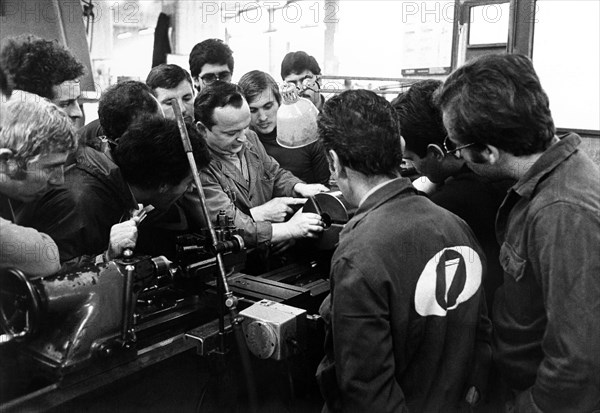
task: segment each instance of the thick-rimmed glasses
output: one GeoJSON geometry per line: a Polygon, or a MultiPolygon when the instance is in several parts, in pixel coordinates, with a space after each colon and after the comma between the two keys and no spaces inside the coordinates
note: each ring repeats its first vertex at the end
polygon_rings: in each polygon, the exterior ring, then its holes
{"type": "Polygon", "coordinates": [[[302,78],[295,80],[289,80],[285,83],[294,84],[301,92],[308,89],[317,92],[320,87],[319,80],[320,80],[318,76],[310,74],[308,74],[302,78]]]}
{"type": "Polygon", "coordinates": [[[446,135],[443,144],[445,150],[448,154],[452,154],[459,159],[460,155],[460,150],[464,149],[471,146],[475,145],[477,143],[473,142],[468,144],[458,146],[457,147],[455,143],[450,140],[448,135],[446,135]]]}
{"type": "Polygon", "coordinates": [[[223,72],[215,73],[208,73],[200,77],[205,85],[209,85],[219,80],[227,82],[231,81],[232,75],[233,74],[229,71],[221,71],[223,72]]]}

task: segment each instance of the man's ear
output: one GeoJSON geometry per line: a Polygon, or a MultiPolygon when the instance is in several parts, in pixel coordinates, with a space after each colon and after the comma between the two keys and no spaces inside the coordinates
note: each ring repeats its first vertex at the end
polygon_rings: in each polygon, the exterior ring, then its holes
{"type": "Polygon", "coordinates": [[[442,161],[445,157],[446,154],[442,148],[436,144],[429,144],[427,147],[427,153],[432,155],[432,156],[437,162],[442,161]]]}
{"type": "Polygon", "coordinates": [[[338,155],[334,150],[330,149],[328,152],[328,158],[329,162],[330,170],[331,171],[333,176],[337,177],[341,176],[345,176],[345,170],[341,163],[338,155]]]}
{"type": "Polygon", "coordinates": [[[0,148],[0,172],[1,172],[11,178],[15,178],[20,171],[19,163],[14,159],[14,153],[11,149],[5,148],[0,148]]]}
{"type": "Polygon", "coordinates": [[[196,126],[200,131],[205,133],[208,132],[208,128],[200,121],[196,121],[195,124],[196,126]]]}
{"type": "Polygon", "coordinates": [[[498,162],[501,154],[500,155],[500,150],[496,147],[492,145],[487,144],[486,146],[485,144],[485,149],[481,151],[482,155],[486,158],[488,164],[492,165],[498,162]]]}
{"type": "Polygon", "coordinates": [[[198,75],[197,77],[193,77],[193,86],[196,90],[198,92],[202,91],[201,90],[201,80],[198,75]]]}

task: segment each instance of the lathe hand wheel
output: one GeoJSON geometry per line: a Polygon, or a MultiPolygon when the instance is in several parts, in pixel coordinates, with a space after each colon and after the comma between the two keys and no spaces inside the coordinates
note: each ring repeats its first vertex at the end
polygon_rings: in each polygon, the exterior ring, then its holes
{"type": "Polygon", "coordinates": [[[33,334],[37,328],[40,311],[40,300],[36,290],[32,284],[20,270],[11,268],[0,270],[0,328],[7,334],[17,339],[23,339],[33,334]]]}

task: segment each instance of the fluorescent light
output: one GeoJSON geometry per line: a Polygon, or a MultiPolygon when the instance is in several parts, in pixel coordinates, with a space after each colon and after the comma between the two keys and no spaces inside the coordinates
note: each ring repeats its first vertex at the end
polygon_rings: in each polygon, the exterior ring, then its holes
{"type": "Polygon", "coordinates": [[[117,35],[117,39],[126,39],[131,37],[134,35],[130,32],[124,32],[117,35]]]}
{"type": "Polygon", "coordinates": [[[155,29],[153,28],[147,28],[139,30],[138,34],[141,35],[149,35],[154,34],[155,29]]]}

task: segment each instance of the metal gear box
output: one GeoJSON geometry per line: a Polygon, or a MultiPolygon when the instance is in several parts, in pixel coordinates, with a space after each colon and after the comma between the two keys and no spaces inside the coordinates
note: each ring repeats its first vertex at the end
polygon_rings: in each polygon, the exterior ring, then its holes
{"type": "Polygon", "coordinates": [[[282,360],[293,354],[294,350],[304,348],[306,341],[306,310],[301,309],[272,301],[264,299],[239,312],[244,318],[242,326],[249,349],[255,356],[264,359],[282,360]]]}

